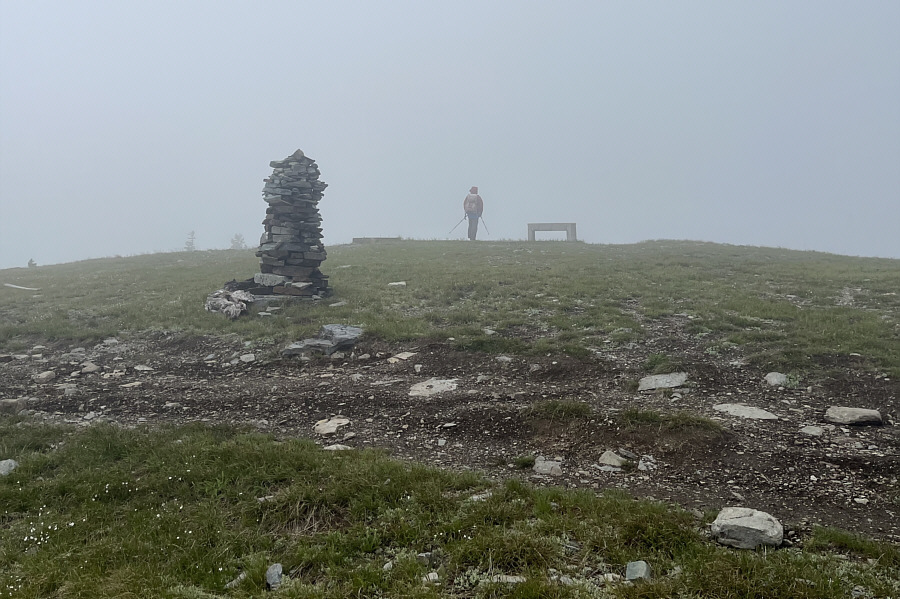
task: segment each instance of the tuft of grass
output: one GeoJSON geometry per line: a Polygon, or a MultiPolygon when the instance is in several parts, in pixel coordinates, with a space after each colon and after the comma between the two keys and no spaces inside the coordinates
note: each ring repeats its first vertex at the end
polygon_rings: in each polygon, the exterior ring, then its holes
{"type": "Polygon", "coordinates": [[[535,401],[528,409],[527,414],[533,419],[542,419],[556,422],[561,421],[568,421],[589,418],[593,412],[590,406],[586,403],[574,400],[555,400],[535,401]]]}
{"type": "Polygon", "coordinates": [[[684,411],[668,414],[663,414],[654,410],[627,409],[616,415],[616,419],[620,425],[629,428],[644,426],[653,426],[668,431],[688,431],[693,430],[698,431],[719,432],[723,429],[720,424],[708,418],[684,411]]]}
{"type": "Polygon", "coordinates": [[[812,536],[805,544],[805,549],[820,551],[826,550],[874,560],[889,567],[900,568],[900,549],[895,545],[881,543],[867,537],[830,527],[815,527],[812,536]]]}
{"type": "Polygon", "coordinates": [[[515,457],[512,463],[519,469],[528,469],[533,467],[536,461],[536,457],[530,454],[528,455],[523,455],[515,457]]]}

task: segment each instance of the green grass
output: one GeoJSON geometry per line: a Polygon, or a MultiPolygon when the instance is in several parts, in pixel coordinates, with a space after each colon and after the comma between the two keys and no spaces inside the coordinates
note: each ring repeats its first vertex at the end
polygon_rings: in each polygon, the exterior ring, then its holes
{"type": "Polygon", "coordinates": [[[670,414],[664,414],[654,410],[628,409],[616,414],[616,421],[625,428],[635,428],[644,426],[655,427],[665,431],[696,431],[719,432],[723,429],[721,425],[711,419],[687,412],[678,412],[670,414]]]}
{"type": "MultiPolygon", "coordinates": [[[[658,241],[622,246],[565,243],[402,241],[362,246],[333,246],[322,268],[331,277],[334,299],[291,306],[274,318],[242,318],[234,322],[202,311],[204,297],[228,280],[250,278],[258,267],[252,250],[186,252],[105,259],[0,271],[1,282],[42,289],[36,293],[0,286],[0,348],[9,351],[48,341],[88,343],[110,336],[155,329],[198,334],[234,333],[245,339],[294,340],[331,321],[365,326],[369,335],[389,342],[454,338],[455,347],[469,351],[530,354],[558,352],[585,359],[594,347],[613,347],[642,340],[653,323],[685,317],[684,332],[700,336],[712,355],[723,347],[742,354],[758,367],[805,373],[851,353],[859,353],[867,366],[900,377],[900,294],[900,268],[897,260],[847,257],[820,253],[690,242],[658,241]],[[347,306],[329,309],[328,302],[347,300],[347,306]],[[406,280],[407,287],[389,287],[388,282],[406,280]]],[[[647,370],[654,371],[680,365],[681,355],[648,357],[647,370]]]]}
{"type": "Polygon", "coordinates": [[[554,400],[537,401],[527,409],[527,416],[531,419],[539,419],[553,421],[566,421],[589,418],[593,412],[590,406],[586,403],[574,400],[554,400]]]}
{"type": "Polygon", "coordinates": [[[285,439],[223,427],[194,426],[128,430],[105,425],[84,428],[52,427],[23,418],[1,417],[2,455],[16,457],[21,466],[0,482],[0,597],[34,598],[41,597],[256,597],[266,595],[264,573],[270,563],[281,562],[289,578],[275,596],[292,598],[393,597],[694,597],[843,598],[858,584],[881,596],[898,596],[900,575],[896,549],[837,531],[819,531],[803,550],[736,551],[710,544],[692,515],[656,501],[636,500],[621,491],[603,493],[533,488],[516,480],[494,485],[470,473],[455,473],[396,462],[374,451],[326,452],[305,440],[285,439]],[[604,586],[600,578],[605,573],[622,574],[627,561],[646,559],[657,574],[649,584],[604,586]],[[497,574],[525,576],[528,582],[514,586],[490,581],[497,574]],[[576,584],[568,587],[552,581],[553,571],[571,576],[576,584]],[[441,585],[425,585],[421,578],[431,571],[439,572],[441,585]],[[224,588],[242,572],[248,575],[234,589],[224,588]],[[420,552],[431,552],[431,561],[416,559],[420,552]]]}

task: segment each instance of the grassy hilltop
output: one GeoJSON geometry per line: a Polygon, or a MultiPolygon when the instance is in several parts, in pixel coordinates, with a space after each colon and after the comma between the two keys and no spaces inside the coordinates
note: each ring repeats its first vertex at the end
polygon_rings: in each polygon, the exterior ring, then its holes
{"type": "MultiPolygon", "coordinates": [[[[72,379],[98,397],[69,399],[64,389],[31,384],[31,357],[0,363],[0,378],[16,369],[16,381],[0,381],[0,394],[27,393],[60,410],[64,401],[88,403],[52,418],[0,414],[0,460],[15,458],[20,466],[0,479],[0,598],[343,598],[347,597],[474,598],[792,598],[900,597],[900,547],[847,531],[811,525],[779,549],[741,551],[718,546],[705,533],[716,512],[694,512],[615,488],[537,488],[513,476],[491,480],[462,466],[440,469],[390,458],[383,449],[326,451],[311,441],[269,431],[179,420],[153,425],[88,424],[81,414],[157,394],[151,411],[176,415],[168,400],[185,403],[221,379],[211,394],[244,410],[280,387],[297,409],[328,393],[342,410],[349,383],[333,374],[344,367],[327,359],[279,362],[282,345],[312,335],[327,322],[363,326],[367,343],[388,355],[406,342],[484,357],[495,379],[514,379],[517,366],[499,366],[496,353],[572,369],[555,378],[530,378],[527,361],[521,364],[533,403],[519,410],[504,393],[494,402],[524,426],[545,427],[552,435],[589,430],[612,436],[637,434],[690,445],[693,431],[719,441],[726,435],[718,421],[683,412],[672,414],[638,409],[601,413],[585,399],[541,400],[541,384],[562,386],[565,373],[583,372],[616,350],[641,356],[616,383],[627,386],[635,372],[660,373],[701,364],[704,372],[733,362],[760,372],[779,370],[805,385],[850,368],[884,382],[900,375],[900,261],[693,242],[659,241],[623,246],[570,243],[399,241],[331,247],[322,268],[335,292],[332,298],[286,306],[274,316],[252,314],[235,321],[203,311],[205,297],[231,279],[249,279],[258,268],[252,251],[203,251],[111,258],[32,268],[0,270],[0,354],[61,353],[115,336],[125,344],[163,333],[182,342],[178,351],[198,354],[182,371],[169,364],[129,384],[134,365],[117,356],[91,381],[72,379]],[[261,359],[250,367],[202,362],[214,337],[252,348],[261,359]],[[644,559],[654,568],[651,582],[624,584],[625,564],[644,559]],[[266,591],[266,569],[278,561],[287,577],[276,591],[266,591]],[[248,396],[231,398],[243,378],[248,396]]],[[[372,423],[379,435],[443,435],[466,428],[465,414],[446,429],[407,413],[372,423]]],[[[878,462],[893,485],[878,496],[877,510],[900,509],[891,455],[878,462]]],[[[356,375],[377,371],[377,384],[412,370],[412,363],[390,367],[356,360],[356,375]]],[[[503,468],[529,473],[535,455],[499,455],[503,468]]],[[[360,385],[359,398],[375,401],[377,387],[360,385]]],[[[451,355],[435,351],[429,364],[421,349],[425,370],[451,355]]],[[[491,425],[475,422],[474,434],[487,436],[491,425]]],[[[396,409],[403,413],[406,388],[398,389],[396,409]]],[[[655,405],[669,405],[669,397],[658,393],[655,405]]],[[[482,397],[459,392],[464,404],[482,397]]]]}
{"type": "Polygon", "coordinates": [[[406,241],[332,247],[322,270],[329,275],[336,296],[326,301],[289,307],[282,318],[229,320],[201,311],[205,297],[228,280],[250,278],[258,268],[252,251],[202,251],[101,259],[35,268],[0,270],[0,282],[40,288],[39,295],[0,286],[0,347],[10,351],[41,341],[93,341],[134,331],[166,329],[201,334],[233,333],[247,339],[294,340],[314,333],[322,323],[341,322],[363,326],[368,334],[389,342],[417,338],[454,339],[458,347],[487,352],[564,352],[581,357],[604,343],[641,342],[656,321],[678,315],[692,320],[688,331],[704,341],[710,352],[740,351],[753,364],[785,370],[827,369],[829,365],[849,358],[900,377],[900,260],[847,257],[820,253],[678,241],[663,241],[621,246],[557,242],[450,242],[406,241]],[[331,308],[328,304],[346,300],[347,306],[331,308]],[[406,287],[388,286],[388,282],[406,281],[406,287]]]}

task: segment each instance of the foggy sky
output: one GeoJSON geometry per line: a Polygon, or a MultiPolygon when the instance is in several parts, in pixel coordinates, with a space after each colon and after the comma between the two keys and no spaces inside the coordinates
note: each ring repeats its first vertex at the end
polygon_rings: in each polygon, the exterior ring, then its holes
{"type": "Polygon", "coordinates": [[[355,235],[442,239],[463,214],[461,204],[470,186],[479,186],[491,239],[524,239],[528,222],[577,222],[579,237],[593,243],[628,243],[651,239],[688,239],[900,258],[900,4],[894,0],[858,2],[537,2],[533,1],[381,2],[206,1],[98,2],[0,0],[0,268],[102,257],[181,249],[191,230],[200,249],[225,248],[236,232],[257,246],[266,206],[260,195],[270,162],[300,149],[317,161],[328,188],[320,205],[326,245],[349,242],[355,235]]]}

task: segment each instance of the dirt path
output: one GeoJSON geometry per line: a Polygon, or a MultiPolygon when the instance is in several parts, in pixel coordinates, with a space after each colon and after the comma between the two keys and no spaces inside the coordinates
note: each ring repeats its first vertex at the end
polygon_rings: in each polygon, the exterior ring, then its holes
{"type": "Polygon", "coordinates": [[[476,469],[495,479],[519,477],[537,484],[594,489],[620,488],[704,512],[733,504],[767,511],[784,522],[788,542],[799,543],[814,524],[834,526],[900,543],[900,433],[897,426],[900,383],[853,367],[852,362],[831,367],[838,374],[818,383],[803,382],[796,388],[771,387],[764,379],[766,374],[742,364],[739,357],[704,355],[672,321],[648,343],[598,349],[592,358],[498,356],[455,352],[444,343],[422,342],[393,347],[365,341],[344,357],[281,360],[275,347],[253,353],[234,338],[188,338],[161,333],[106,343],[74,353],[72,347],[40,347],[0,364],[0,399],[17,400],[40,417],[79,423],[111,421],[127,425],[199,421],[248,425],[277,434],[312,437],[323,444],[384,448],[396,457],[456,469],[476,469]],[[677,355],[689,380],[679,389],[638,393],[634,388],[648,354],[677,355]],[[822,417],[831,404],[876,409],[888,418],[886,426],[844,427],[829,425],[822,417]],[[692,426],[690,419],[682,428],[650,423],[625,427],[621,416],[624,410],[645,410],[662,416],[688,412],[717,422],[722,430],[692,426]],[[738,403],[765,409],[778,417],[772,420],[745,419],[716,411],[715,404],[738,403]],[[566,413],[552,417],[534,406],[552,400],[581,402],[591,407],[590,414],[566,413]],[[539,475],[516,459],[534,455],[561,461],[561,476],[539,475]],[[622,471],[605,472],[597,461],[606,449],[635,457],[622,471]],[[454,389],[423,396],[410,396],[410,388],[431,379],[452,380],[454,389]],[[314,423],[339,414],[351,421],[329,436],[314,433],[314,423]],[[55,379],[38,383],[32,377],[52,369],[55,379]],[[79,374],[87,361],[100,367],[96,373],[79,374]],[[819,436],[799,432],[806,425],[821,428],[819,436]],[[402,351],[415,353],[405,359],[392,358],[402,351]]]}

